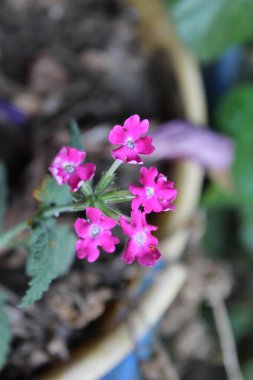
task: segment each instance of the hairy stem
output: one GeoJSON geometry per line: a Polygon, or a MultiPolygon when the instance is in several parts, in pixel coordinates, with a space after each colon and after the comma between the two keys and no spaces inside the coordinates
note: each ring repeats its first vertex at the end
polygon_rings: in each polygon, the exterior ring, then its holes
{"type": "Polygon", "coordinates": [[[31,228],[30,226],[33,220],[33,219],[38,220],[49,218],[53,216],[57,216],[65,212],[75,212],[84,210],[87,207],[88,203],[79,203],[75,204],[71,204],[59,206],[55,206],[41,211],[31,218],[15,225],[7,231],[0,235],[0,249],[8,247],[14,238],[26,230],[31,228]]]}
{"type": "Polygon", "coordinates": [[[95,194],[99,194],[101,193],[111,184],[115,177],[115,173],[118,168],[121,164],[122,162],[119,160],[115,160],[109,169],[105,171],[105,172],[100,179],[95,189],[95,194]]]}

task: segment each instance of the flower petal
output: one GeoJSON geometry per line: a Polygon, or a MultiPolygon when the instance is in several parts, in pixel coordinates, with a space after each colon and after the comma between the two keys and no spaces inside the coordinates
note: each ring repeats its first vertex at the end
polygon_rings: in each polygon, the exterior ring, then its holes
{"type": "Polygon", "coordinates": [[[132,264],[135,259],[136,255],[139,249],[138,245],[131,239],[132,240],[129,240],[127,244],[126,249],[122,256],[123,261],[127,264],[132,264]]]}
{"type": "Polygon", "coordinates": [[[117,244],[119,243],[119,239],[117,237],[113,236],[112,235],[110,231],[105,231],[99,236],[98,241],[100,246],[101,245],[104,251],[111,253],[115,251],[115,244],[117,244]]]}
{"type": "Polygon", "coordinates": [[[154,265],[159,258],[160,258],[161,254],[157,248],[153,246],[151,246],[148,251],[146,251],[142,254],[138,255],[136,258],[139,264],[143,266],[147,266],[149,267],[154,266],[154,265]]]}
{"type": "Polygon", "coordinates": [[[130,222],[123,216],[120,216],[119,221],[121,227],[123,231],[123,233],[130,237],[134,236],[134,235],[136,232],[135,226],[130,222]]]}
{"type": "Polygon", "coordinates": [[[97,260],[100,254],[99,250],[96,245],[91,239],[86,239],[88,240],[78,240],[76,243],[76,249],[77,255],[79,259],[83,259],[86,258],[88,262],[93,262],[97,260]]]}
{"type": "Polygon", "coordinates": [[[144,202],[143,203],[144,211],[149,214],[150,213],[153,211],[154,212],[161,212],[163,208],[161,204],[157,199],[156,197],[149,197],[151,198],[146,198],[144,202]]]}
{"type": "Polygon", "coordinates": [[[76,170],[76,174],[78,175],[80,179],[87,181],[87,180],[91,180],[94,176],[96,168],[95,164],[91,163],[85,163],[85,164],[78,166],[76,170]]]}
{"type": "Polygon", "coordinates": [[[89,224],[86,220],[82,218],[78,218],[74,224],[74,228],[79,238],[80,237],[85,238],[87,237],[90,225],[89,224]]]}
{"type": "Polygon", "coordinates": [[[90,222],[91,221],[92,223],[96,223],[96,221],[98,225],[100,225],[99,221],[102,215],[103,215],[101,211],[99,209],[92,207],[87,207],[86,210],[86,214],[90,222]]]}
{"type": "Polygon", "coordinates": [[[129,188],[130,193],[134,195],[138,195],[141,196],[145,193],[145,189],[142,188],[144,187],[140,187],[135,185],[130,185],[129,188]]]}
{"type": "Polygon", "coordinates": [[[152,137],[148,136],[146,136],[139,139],[139,140],[135,142],[135,149],[137,153],[142,154],[149,155],[154,152],[155,148],[152,144],[152,137]]]}
{"type": "Polygon", "coordinates": [[[155,183],[154,181],[158,174],[158,172],[157,168],[153,167],[150,167],[149,169],[145,167],[142,167],[140,171],[141,173],[140,179],[140,183],[144,185],[145,186],[149,186],[153,187],[155,183]]]}
{"type": "Polygon", "coordinates": [[[122,146],[112,151],[112,154],[115,159],[118,159],[124,162],[132,164],[142,164],[143,162],[139,156],[136,153],[134,149],[131,149],[125,146],[122,146]]]}
{"type": "Polygon", "coordinates": [[[137,128],[140,122],[140,118],[139,115],[135,114],[126,119],[124,123],[124,127],[127,131],[131,131],[136,128],[137,128]]]}
{"type": "Polygon", "coordinates": [[[56,167],[52,165],[48,169],[52,175],[57,182],[60,187],[63,184],[67,183],[68,177],[69,179],[69,174],[64,170],[61,168],[56,167]]]}
{"type": "Polygon", "coordinates": [[[127,135],[132,138],[134,139],[132,140],[137,140],[148,131],[149,125],[149,121],[146,119],[140,122],[140,118],[139,115],[133,115],[125,121],[124,126],[125,129],[126,127],[127,135]]]}
{"type": "Polygon", "coordinates": [[[99,224],[103,229],[108,230],[109,230],[116,226],[117,222],[114,219],[104,215],[103,215],[100,217],[99,224]]]}
{"type": "Polygon", "coordinates": [[[108,139],[111,144],[124,144],[126,137],[125,131],[124,131],[123,127],[119,125],[115,125],[112,130],[111,130],[109,134],[109,138],[108,139]]]}
{"type": "Polygon", "coordinates": [[[77,166],[81,164],[85,158],[86,157],[86,153],[75,148],[63,146],[63,150],[64,148],[66,153],[65,153],[69,163],[75,165],[73,166],[77,166]]]}
{"type": "Polygon", "coordinates": [[[77,174],[75,170],[72,174],[70,174],[67,182],[72,192],[74,192],[78,191],[82,184],[84,180],[80,178],[78,174],[77,174]]]}

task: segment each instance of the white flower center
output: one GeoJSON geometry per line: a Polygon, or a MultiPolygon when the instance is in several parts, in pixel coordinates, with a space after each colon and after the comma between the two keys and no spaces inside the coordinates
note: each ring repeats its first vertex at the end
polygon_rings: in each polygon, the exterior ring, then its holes
{"type": "Polygon", "coordinates": [[[91,237],[95,237],[100,233],[100,229],[99,226],[95,225],[93,225],[90,230],[90,235],[91,237]]]}
{"type": "Polygon", "coordinates": [[[137,244],[142,245],[143,245],[145,238],[145,234],[142,230],[142,232],[137,233],[135,237],[135,239],[137,243],[137,244]]]}
{"type": "Polygon", "coordinates": [[[131,149],[135,148],[134,147],[134,143],[133,139],[129,138],[128,138],[126,142],[126,146],[131,149]]]}
{"type": "Polygon", "coordinates": [[[66,172],[70,174],[74,172],[75,168],[76,167],[70,164],[69,164],[64,167],[64,168],[66,172]]]}
{"type": "Polygon", "coordinates": [[[153,195],[154,191],[155,190],[151,187],[145,187],[146,191],[146,195],[147,197],[151,197],[153,195]]]}

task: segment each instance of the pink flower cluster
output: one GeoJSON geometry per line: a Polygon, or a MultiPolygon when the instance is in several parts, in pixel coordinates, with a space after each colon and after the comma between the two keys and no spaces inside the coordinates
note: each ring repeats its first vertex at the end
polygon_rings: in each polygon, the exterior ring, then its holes
{"type": "MultiPolygon", "coordinates": [[[[124,216],[120,216],[118,223],[129,239],[122,258],[126,264],[131,264],[135,260],[142,266],[153,266],[161,255],[158,249],[158,240],[151,232],[157,230],[157,226],[149,225],[146,220],[146,213],[174,210],[175,206],[171,204],[175,199],[177,195],[173,182],[168,181],[165,175],[159,173],[155,167],[142,167],[140,171],[140,182],[142,186],[130,185],[129,190],[133,197],[131,205],[131,219],[124,216]]],[[[98,259],[100,252],[98,247],[102,247],[105,252],[110,253],[115,252],[115,245],[119,243],[119,239],[112,235],[111,231],[117,224],[117,220],[103,214],[98,208],[89,206],[86,210],[86,219],[78,218],[73,226],[79,238],[76,244],[77,257],[92,262],[98,259]]],[[[109,135],[109,142],[120,146],[112,151],[113,157],[119,161],[132,164],[143,164],[140,154],[150,155],[155,150],[150,136],[143,136],[148,131],[149,125],[148,120],[140,121],[139,115],[133,115],[124,122],[123,126],[119,125],[114,126],[109,135]]],[[[70,147],[63,147],[52,162],[49,170],[59,185],[68,184],[72,192],[80,191],[83,183],[93,178],[95,171],[95,165],[91,163],[83,163],[86,153],[70,147]]]]}

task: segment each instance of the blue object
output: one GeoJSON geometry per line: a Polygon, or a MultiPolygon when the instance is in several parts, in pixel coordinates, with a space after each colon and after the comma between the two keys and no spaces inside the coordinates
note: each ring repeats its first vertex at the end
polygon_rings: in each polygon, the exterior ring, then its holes
{"type": "Polygon", "coordinates": [[[147,360],[151,356],[152,352],[152,346],[155,329],[153,327],[146,336],[136,343],[135,349],[127,356],[112,370],[106,375],[99,380],[141,380],[142,378],[140,371],[139,366],[140,361],[147,360]]]}
{"type": "MultiPolygon", "coordinates": [[[[133,351],[128,355],[115,367],[106,375],[99,380],[142,380],[142,378],[139,365],[140,361],[149,359],[152,353],[152,346],[154,339],[155,330],[156,326],[153,326],[148,332],[145,336],[135,343],[135,347],[133,351]]],[[[138,287],[133,295],[133,299],[138,299],[146,293],[149,288],[150,288],[165,266],[165,262],[161,260],[154,267],[150,268],[145,274],[143,278],[138,287]]],[[[134,336],[132,338],[134,341],[134,336]]],[[[115,351],[117,348],[115,346],[115,351]]]]}
{"type": "Polygon", "coordinates": [[[219,101],[219,100],[236,82],[238,78],[239,71],[243,56],[243,49],[239,47],[233,47],[228,50],[215,62],[203,67],[203,74],[209,108],[211,113],[219,101]]]}

